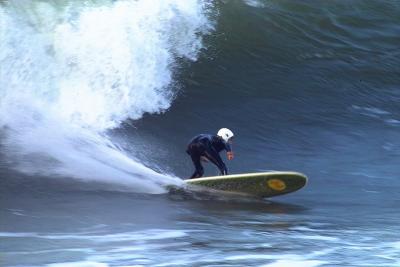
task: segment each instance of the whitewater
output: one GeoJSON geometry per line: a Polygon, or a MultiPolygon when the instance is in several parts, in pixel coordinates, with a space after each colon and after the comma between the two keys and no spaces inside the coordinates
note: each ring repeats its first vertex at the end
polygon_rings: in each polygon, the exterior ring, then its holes
{"type": "Polygon", "coordinates": [[[128,185],[133,190],[141,192],[164,192],[163,185],[180,183],[178,178],[155,172],[130,156],[110,141],[106,131],[117,127],[127,120],[137,120],[147,113],[162,113],[168,109],[180,87],[173,79],[178,60],[195,61],[202,46],[202,36],[210,32],[213,26],[207,16],[210,3],[197,1],[147,1],[96,1],[81,3],[53,1],[42,2],[20,1],[1,4],[1,33],[0,62],[1,66],[0,125],[5,136],[3,143],[9,159],[18,170],[30,174],[42,173],[48,176],[60,176],[128,185]]]}

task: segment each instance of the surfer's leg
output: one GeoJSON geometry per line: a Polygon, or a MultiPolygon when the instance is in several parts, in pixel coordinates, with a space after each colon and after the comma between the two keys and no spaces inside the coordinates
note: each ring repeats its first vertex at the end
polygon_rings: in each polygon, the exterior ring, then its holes
{"type": "Polygon", "coordinates": [[[202,165],[201,166],[200,156],[196,154],[195,155],[191,154],[191,158],[195,167],[195,172],[192,174],[191,179],[193,178],[197,178],[202,177],[204,173],[204,169],[202,165]]]}
{"type": "Polygon", "coordinates": [[[207,149],[205,152],[205,154],[206,158],[210,160],[211,162],[217,166],[221,173],[221,175],[227,175],[227,168],[225,164],[222,160],[218,152],[217,152],[213,149],[207,149]]]}

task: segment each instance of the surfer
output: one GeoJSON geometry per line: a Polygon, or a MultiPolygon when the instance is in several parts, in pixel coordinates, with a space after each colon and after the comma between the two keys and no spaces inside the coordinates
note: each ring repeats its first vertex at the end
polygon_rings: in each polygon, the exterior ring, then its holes
{"type": "Polygon", "coordinates": [[[192,178],[197,178],[202,177],[204,173],[204,169],[200,161],[204,161],[206,162],[210,161],[217,166],[220,171],[221,175],[228,175],[227,167],[221,158],[219,154],[222,150],[226,150],[228,160],[232,160],[234,157],[231,147],[232,139],[234,135],[231,130],[225,128],[221,128],[216,135],[206,134],[201,134],[196,136],[192,139],[188,145],[186,152],[190,155],[192,160],[195,167],[195,171],[191,177],[192,178]]]}

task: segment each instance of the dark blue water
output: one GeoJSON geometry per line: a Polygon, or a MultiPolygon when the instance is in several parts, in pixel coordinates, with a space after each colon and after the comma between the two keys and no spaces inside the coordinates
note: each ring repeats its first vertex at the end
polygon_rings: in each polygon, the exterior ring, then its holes
{"type": "MultiPolygon", "coordinates": [[[[399,188],[400,124],[400,1],[275,1],[211,1],[204,12],[213,29],[202,33],[202,46],[191,59],[173,52],[174,61],[170,62],[172,82],[155,90],[158,94],[169,95],[170,107],[159,107],[162,100],[143,94],[133,97],[145,112],[139,116],[127,115],[114,127],[108,128],[100,135],[108,140],[107,147],[120,151],[129,158],[162,174],[184,178],[190,176],[193,167],[185,152],[187,142],[197,133],[213,133],[222,127],[229,127],[235,134],[235,159],[227,164],[231,173],[253,172],[271,170],[290,170],[305,173],[309,178],[309,184],[297,193],[262,201],[229,199],[193,194],[151,194],[144,189],[150,175],[140,169],[130,172],[125,158],[104,158],[98,154],[104,150],[88,144],[104,142],[73,135],[61,140],[79,140],[77,151],[59,141],[50,126],[46,132],[47,139],[40,143],[33,140],[25,143],[10,136],[19,134],[21,127],[2,119],[2,137],[0,195],[0,266],[194,266],[400,266],[399,188]],[[138,173],[145,178],[127,187],[119,182],[122,173],[136,179],[138,173]],[[64,144],[56,152],[47,154],[45,161],[36,158],[53,144],[64,144]],[[35,165],[54,170],[50,175],[35,165]],[[76,162],[80,163],[77,169],[67,169],[76,162]],[[112,168],[92,163],[91,158],[112,168]],[[148,102],[159,106],[147,110],[148,102]]],[[[2,11],[15,17],[14,7],[6,2],[0,3],[2,11]]],[[[94,2],[92,9],[111,6],[116,3],[94,2]]],[[[16,85],[2,75],[1,88],[16,85]]],[[[214,166],[206,165],[206,175],[218,173],[214,166]]],[[[168,184],[163,178],[156,178],[156,184],[168,184]]],[[[79,7],[70,17],[78,16],[82,11],[79,7]]],[[[123,102],[111,102],[109,110],[123,102]]],[[[57,7],[69,6],[67,1],[57,7]]],[[[34,9],[39,13],[46,9],[34,9]]]]}

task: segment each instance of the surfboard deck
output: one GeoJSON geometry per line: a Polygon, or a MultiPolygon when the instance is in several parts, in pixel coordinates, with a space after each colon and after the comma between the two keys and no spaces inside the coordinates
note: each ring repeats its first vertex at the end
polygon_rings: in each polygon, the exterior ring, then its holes
{"type": "Polygon", "coordinates": [[[230,193],[236,193],[256,197],[267,198],[290,193],[298,190],[305,186],[308,179],[304,174],[296,172],[276,171],[272,172],[250,173],[208,177],[185,180],[185,183],[189,189],[197,189],[201,188],[230,193]]]}

